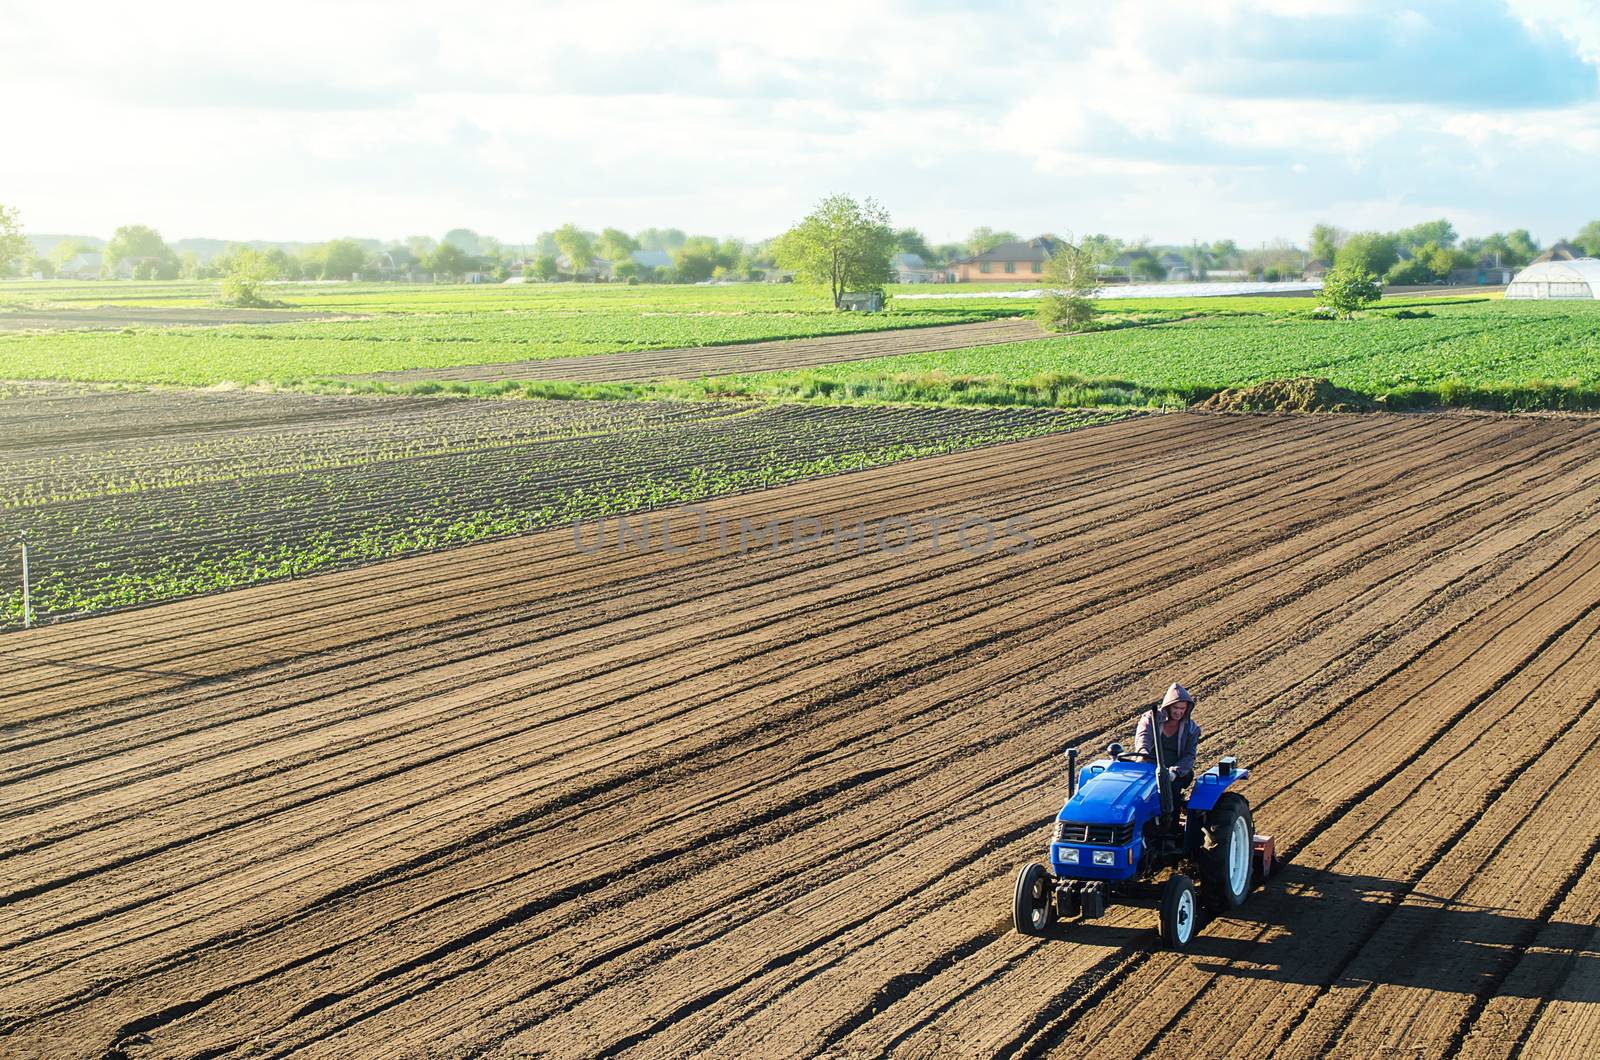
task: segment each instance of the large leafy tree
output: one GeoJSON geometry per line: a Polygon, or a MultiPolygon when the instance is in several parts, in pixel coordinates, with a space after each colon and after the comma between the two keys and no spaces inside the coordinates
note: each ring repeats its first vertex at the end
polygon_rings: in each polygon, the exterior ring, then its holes
{"type": "Polygon", "coordinates": [[[978,255],[986,252],[1003,243],[1019,242],[1020,238],[1017,234],[1004,230],[994,230],[986,226],[980,226],[972,231],[967,240],[967,249],[971,255],[978,255]]]}
{"type": "Polygon", "coordinates": [[[0,275],[9,275],[32,254],[30,242],[22,233],[18,212],[15,208],[0,204],[0,275]]]}
{"type": "Polygon", "coordinates": [[[717,241],[709,237],[698,236],[690,238],[672,253],[676,279],[680,282],[698,283],[711,278],[722,262],[717,241]]]}
{"type": "Polygon", "coordinates": [[[1362,270],[1374,276],[1383,276],[1399,260],[1395,236],[1377,232],[1364,232],[1351,235],[1338,250],[1334,263],[1339,268],[1347,270],[1362,270]]]}
{"type": "Polygon", "coordinates": [[[781,268],[792,269],[800,281],[828,286],[835,308],[839,308],[844,292],[880,290],[890,277],[890,260],[896,244],[887,212],[872,198],[859,202],[847,195],[837,194],[824,198],[810,215],[779,237],[775,245],[775,259],[781,268]]]}
{"type": "Polygon", "coordinates": [[[466,271],[469,260],[468,255],[454,242],[440,242],[425,260],[427,268],[436,275],[450,277],[458,276],[466,271]]]}
{"type": "Polygon", "coordinates": [[[1312,257],[1320,260],[1327,264],[1333,263],[1340,248],[1349,236],[1347,232],[1333,225],[1325,223],[1319,223],[1313,226],[1310,236],[1310,252],[1312,257]]]}
{"type": "Polygon", "coordinates": [[[473,230],[465,228],[457,228],[445,233],[442,241],[453,245],[460,249],[465,255],[474,256],[482,252],[482,237],[473,230]]]}
{"type": "Polygon", "coordinates": [[[1583,250],[1585,254],[1589,256],[1600,257],[1600,219],[1587,223],[1571,241],[1583,250]]]}
{"type": "Polygon", "coordinates": [[[894,234],[896,251],[900,253],[918,254],[926,263],[935,260],[935,255],[922,232],[915,228],[907,228],[898,229],[894,234]]]}
{"type": "Polygon", "coordinates": [[[638,241],[621,230],[614,228],[604,228],[596,241],[595,248],[601,257],[616,264],[628,260],[633,251],[640,249],[638,241]]]}
{"type": "Polygon", "coordinates": [[[1456,230],[1450,221],[1442,218],[1437,220],[1426,222],[1401,230],[1396,236],[1399,245],[1409,249],[1422,247],[1430,243],[1440,247],[1453,248],[1458,238],[1456,230]]]}
{"type": "Polygon", "coordinates": [[[322,250],[323,276],[328,279],[348,279],[362,268],[367,259],[367,253],[359,243],[352,239],[337,239],[325,244],[322,250]]]}
{"type": "Polygon", "coordinates": [[[570,268],[574,275],[590,268],[594,259],[593,245],[588,235],[569,222],[554,232],[554,240],[559,251],[568,258],[570,268]]]}
{"type": "Polygon", "coordinates": [[[159,276],[168,271],[175,277],[178,267],[177,256],[165,242],[158,231],[144,224],[118,227],[103,252],[103,261],[106,268],[114,269],[123,261],[137,259],[152,259],[156,263],[149,266],[148,271],[154,276],[159,276]]]}

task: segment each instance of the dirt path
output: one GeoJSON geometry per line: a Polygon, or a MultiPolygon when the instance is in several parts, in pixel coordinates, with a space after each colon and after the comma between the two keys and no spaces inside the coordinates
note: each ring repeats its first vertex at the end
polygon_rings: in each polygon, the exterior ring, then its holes
{"type": "Polygon", "coordinates": [[[422,370],[397,371],[357,377],[395,383],[434,381],[560,380],[586,382],[639,381],[662,378],[685,379],[794,368],[904,354],[963,348],[1043,338],[1050,336],[1030,319],[1004,319],[992,321],[720,346],[647,351],[422,370]]]}
{"type": "Polygon", "coordinates": [[[211,326],[230,324],[263,324],[311,320],[361,319],[364,315],[303,310],[265,309],[100,306],[86,309],[24,309],[12,312],[0,312],[0,332],[82,330],[105,330],[140,327],[211,326]]]}
{"type": "Polygon", "coordinates": [[[405,1056],[875,1054],[1183,1055],[1237,1040],[1239,1054],[1494,1056],[1562,1049],[1595,1028],[1600,769],[1600,427],[1586,422],[1458,417],[1210,418],[1154,417],[733,498],[707,506],[730,519],[1029,518],[1034,548],[975,553],[926,541],[902,555],[813,544],[721,556],[715,536],[677,552],[578,551],[565,530],[336,574],[6,636],[0,663],[0,859],[0,1050],[10,1055],[405,1056]],[[1035,941],[1008,929],[1014,867],[1041,854],[1062,787],[1059,750],[1125,736],[1133,704],[1175,676],[1199,690],[1206,758],[1235,752],[1256,771],[1244,789],[1292,862],[1277,885],[1208,927],[1186,957],[1153,950],[1152,914],[1129,908],[1035,941]]]}

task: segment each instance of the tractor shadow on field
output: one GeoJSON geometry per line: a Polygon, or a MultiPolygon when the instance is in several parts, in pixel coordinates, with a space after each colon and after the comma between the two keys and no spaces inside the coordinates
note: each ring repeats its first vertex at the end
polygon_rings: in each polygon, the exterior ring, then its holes
{"type": "Polygon", "coordinates": [[[1539,919],[1428,893],[1400,880],[1340,873],[1288,863],[1240,908],[1204,926],[1190,944],[1188,958],[1198,969],[1221,975],[1321,986],[1336,980],[1356,984],[1386,984],[1477,996],[1494,994],[1600,1004],[1600,926],[1539,919]]]}

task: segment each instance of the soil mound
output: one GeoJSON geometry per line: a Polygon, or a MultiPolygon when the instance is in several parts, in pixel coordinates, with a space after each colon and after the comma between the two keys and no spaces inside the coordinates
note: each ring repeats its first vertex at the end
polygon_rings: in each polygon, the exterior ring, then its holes
{"type": "Polygon", "coordinates": [[[1247,387],[1223,389],[1194,407],[1207,411],[1244,412],[1349,413],[1370,411],[1377,407],[1372,400],[1361,394],[1336,386],[1325,378],[1307,378],[1268,381],[1247,387]]]}

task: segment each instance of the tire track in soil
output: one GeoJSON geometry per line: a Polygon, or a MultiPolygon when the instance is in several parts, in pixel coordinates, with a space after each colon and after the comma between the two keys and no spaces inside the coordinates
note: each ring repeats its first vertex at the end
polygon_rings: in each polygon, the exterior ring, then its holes
{"type": "MultiPolygon", "coordinates": [[[[127,880],[144,903],[84,923],[58,971],[23,988],[28,952],[0,961],[0,1001],[8,1052],[64,1039],[128,1051],[435,1054],[441,1048],[596,1052],[619,1043],[649,1054],[687,1042],[724,1054],[758,1047],[977,1051],[1037,1047],[1124,1003],[1159,962],[1140,916],[1071,943],[1020,941],[1002,923],[1011,870],[1042,844],[1040,773],[1062,742],[1104,738],[1130,710],[1126,689],[1182,666],[1215,674],[1206,739],[1271,747],[1293,780],[1270,811],[1310,835],[1319,805],[1352,817],[1376,800],[1398,824],[1426,814],[1426,787],[1378,787],[1348,804],[1318,756],[1393,755],[1396,731],[1428,731],[1406,706],[1409,668],[1437,669],[1488,621],[1519,642],[1549,638],[1553,603],[1508,610],[1507,598],[1594,594],[1579,568],[1595,493],[1592,428],[1495,420],[1225,421],[1173,416],[1137,432],[1122,426],[996,449],[980,460],[932,459],[904,477],[871,474],[727,501],[731,509],[861,511],[979,502],[1041,513],[1048,561],[997,566],[920,558],[907,579],[881,558],[846,564],[823,555],[620,557],[599,567],[592,597],[621,603],[581,622],[558,594],[563,568],[504,584],[530,554],[561,560],[551,542],[473,552],[487,569],[434,592],[505,591],[424,619],[427,591],[385,620],[366,600],[407,577],[378,567],[280,593],[116,617],[71,639],[87,654],[173,614],[169,636],[121,651],[155,669],[203,659],[213,677],[140,691],[103,679],[68,683],[107,724],[82,726],[73,710],[36,711],[52,683],[22,697],[0,768],[72,781],[16,824],[48,809],[92,852],[140,849],[142,831],[71,824],[109,792],[71,758],[117,763],[116,739],[147,715],[179,723],[138,745],[145,794],[181,810],[164,825],[178,860],[220,866],[219,889],[162,887],[160,875],[127,880]],[[198,835],[255,805],[270,816],[220,861],[198,835]],[[1210,521],[1163,519],[1163,500],[1177,484],[1216,501],[1210,521]],[[385,762],[398,773],[353,787],[375,817],[314,787],[317,776],[359,778],[385,762]],[[644,821],[665,852],[658,862],[607,868],[644,821]],[[367,696],[342,744],[318,746],[341,695],[367,696]],[[199,928],[118,937],[142,908],[199,928]],[[448,733],[484,742],[428,766],[425,744],[448,733]],[[1349,703],[1333,659],[1386,691],[1349,703]],[[186,807],[171,795],[210,768],[212,801],[186,807]],[[354,868],[332,891],[277,872],[354,868]],[[233,779],[276,764],[249,795],[215,801],[233,779]],[[254,634],[282,637],[282,662],[262,668],[254,634]],[[524,760],[546,747],[545,794],[524,760]],[[202,727],[181,728],[186,705],[209,713],[202,727]],[[1275,703],[1289,689],[1305,697],[1293,712],[1275,703]],[[353,694],[338,690],[349,671],[365,672],[353,694]],[[87,929],[111,947],[89,958],[87,929]],[[37,771],[42,749],[63,766],[37,771]],[[405,693],[385,717],[384,691],[405,693]]],[[[1454,665],[1462,689],[1513,682],[1516,659],[1479,648],[1454,665]]],[[[54,895],[76,905],[112,878],[95,871],[54,895]]]]}

